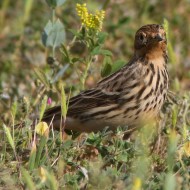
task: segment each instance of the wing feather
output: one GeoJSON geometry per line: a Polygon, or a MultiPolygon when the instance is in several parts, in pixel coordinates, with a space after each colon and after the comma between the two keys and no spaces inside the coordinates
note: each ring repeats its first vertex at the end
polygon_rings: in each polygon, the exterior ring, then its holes
{"type": "MultiPolygon", "coordinates": [[[[69,101],[69,106],[67,114],[67,116],[74,117],[80,117],[80,115],[89,111],[94,108],[103,107],[109,106],[117,103],[120,98],[121,93],[122,89],[127,87],[128,86],[132,85],[132,84],[134,80],[134,69],[135,65],[130,62],[129,63],[118,71],[111,75],[103,79],[99,82],[97,83],[96,87],[82,92],[76,96],[72,97],[69,101]]],[[[61,117],[61,108],[60,106],[56,106],[46,111],[43,119],[46,120],[50,120],[53,116],[56,117],[61,117]]],[[[134,63],[133,60],[132,63],[134,63]]]]}

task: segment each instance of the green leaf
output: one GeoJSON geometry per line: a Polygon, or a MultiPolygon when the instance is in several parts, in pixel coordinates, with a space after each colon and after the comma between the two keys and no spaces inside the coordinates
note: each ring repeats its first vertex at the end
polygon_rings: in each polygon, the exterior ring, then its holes
{"type": "Polygon", "coordinates": [[[10,130],[5,124],[3,124],[3,128],[6,135],[9,143],[11,147],[13,150],[14,152],[15,150],[15,146],[14,141],[11,135],[10,130]]]}
{"type": "Polygon", "coordinates": [[[55,177],[52,172],[50,172],[45,169],[44,168],[45,172],[45,175],[48,183],[47,184],[49,187],[49,189],[54,190],[58,190],[58,183],[55,177]]]}
{"type": "Polygon", "coordinates": [[[25,1],[24,12],[24,16],[23,14],[24,22],[27,22],[29,19],[31,15],[32,5],[33,7],[34,1],[32,0],[25,0],[24,3],[25,1]]]}
{"type": "Polygon", "coordinates": [[[44,149],[47,142],[47,140],[48,138],[44,135],[40,137],[39,146],[37,148],[37,152],[36,156],[35,167],[39,167],[40,163],[41,160],[40,160],[42,156],[42,153],[44,149]]]}
{"type": "Polygon", "coordinates": [[[166,33],[166,37],[168,40],[169,36],[169,32],[168,34],[169,29],[169,25],[168,20],[164,18],[163,25],[164,29],[166,33]]]}
{"type": "Polygon", "coordinates": [[[61,87],[61,112],[64,119],[66,118],[67,110],[67,105],[65,91],[63,85],[61,87]]]}
{"type": "Polygon", "coordinates": [[[59,6],[63,5],[66,1],[67,0],[56,0],[57,6],[59,6]]]}
{"type": "Polygon", "coordinates": [[[68,69],[69,65],[70,64],[67,64],[62,67],[60,69],[53,79],[52,79],[51,83],[55,83],[56,82],[62,77],[63,77],[64,74],[67,69],[68,69]]]}
{"type": "Polygon", "coordinates": [[[112,66],[112,72],[110,73],[113,73],[117,71],[121,68],[126,64],[126,61],[122,60],[118,60],[114,62],[112,66]]]}
{"type": "Polygon", "coordinates": [[[128,22],[132,19],[128,16],[124,17],[123,16],[120,20],[119,18],[118,26],[120,26],[124,24],[126,25],[128,23],[130,23],[128,22]]]}
{"type": "Polygon", "coordinates": [[[64,5],[63,4],[67,1],[65,0],[46,0],[47,3],[49,7],[53,8],[53,9],[57,7],[58,6],[64,5]]]}
{"type": "Polygon", "coordinates": [[[178,116],[177,118],[178,114],[178,111],[177,106],[174,106],[172,112],[172,125],[174,129],[176,127],[178,116]]]}
{"type": "Polygon", "coordinates": [[[34,71],[38,79],[48,88],[49,88],[50,84],[49,86],[49,82],[45,74],[42,70],[35,68],[34,71]]]}
{"type": "Polygon", "coordinates": [[[126,153],[121,153],[116,157],[117,159],[117,161],[126,162],[128,161],[128,153],[124,152],[126,153]]]}
{"type": "Polygon", "coordinates": [[[167,43],[169,58],[170,56],[170,61],[172,64],[176,64],[176,59],[177,61],[176,57],[172,44],[170,38],[170,37],[169,33],[170,35],[169,30],[169,24],[168,20],[164,18],[163,25],[164,28],[166,32],[167,43]]]}
{"type": "Polygon", "coordinates": [[[54,9],[56,6],[56,1],[54,0],[46,0],[46,2],[48,5],[50,7],[54,9]]]}
{"type": "Polygon", "coordinates": [[[72,63],[77,63],[75,62],[81,61],[82,63],[82,58],[78,57],[74,57],[73,59],[72,57],[72,61],[71,59],[72,63]]]}
{"type": "Polygon", "coordinates": [[[101,48],[102,47],[98,46],[96,47],[95,47],[91,53],[91,55],[101,55],[112,56],[112,52],[108,50],[101,49],[101,48]]]}
{"type": "Polygon", "coordinates": [[[169,140],[167,154],[167,170],[169,171],[173,171],[173,170],[175,163],[175,156],[177,148],[179,136],[177,136],[177,132],[174,130],[170,130],[169,136],[169,140]]]}
{"type": "Polygon", "coordinates": [[[110,57],[109,56],[105,56],[103,63],[103,65],[101,71],[101,76],[104,77],[108,76],[111,72],[112,70],[112,61],[110,57]]]}
{"type": "Polygon", "coordinates": [[[44,29],[44,31],[42,35],[42,43],[47,47],[51,47],[55,49],[55,48],[60,46],[61,44],[65,42],[65,30],[64,26],[58,18],[55,22],[53,22],[49,20],[44,29]]]}
{"type": "Polygon", "coordinates": [[[34,182],[33,183],[32,178],[29,174],[27,170],[22,167],[21,168],[22,177],[24,181],[26,184],[27,189],[31,190],[35,190],[36,188],[34,182]]]}
{"type": "Polygon", "coordinates": [[[167,174],[165,179],[164,190],[175,190],[176,188],[176,179],[174,174],[170,172],[170,173],[167,174]]]}
{"type": "Polygon", "coordinates": [[[112,52],[108,50],[101,50],[100,54],[108,56],[112,56],[112,52]]]}
{"type": "Polygon", "coordinates": [[[101,47],[99,46],[96,47],[92,50],[91,55],[96,55],[100,54],[101,47]]]}
{"type": "Polygon", "coordinates": [[[79,30],[72,29],[68,29],[68,31],[69,31],[75,36],[79,38],[83,37],[82,36],[81,32],[77,31],[79,30]]]}
{"type": "Polygon", "coordinates": [[[35,140],[32,144],[32,148],[30,154],[28,167],[31,172],[33,170],[35,166],[36,152],[36,145],[35,140]]]}
{"type": "Polygon", "coordinates": [[[98,37],[98,41],[96,41],[100,44],[103,44],[104,43],[106,38],[107,38],[108,34],[109,33],[103,32],[99,32],[98,37]]]}
{"type": "Polygon", "coordinates": [[[14,101],[14,102],[11,107],[11,112],[13,116],[13,118],[14,120],[17,112],[17,110],[18,106],[17,101],[14,101]]]}
{"type": "Polygon", "coordinates": [[[66,47],[62,44],[61,48],[60,49],[61,53],[63,53],[64,57],[65,55],[66,61],[70,63],[71,62],[69,53],[66,47]]]}
{"type": "Polygon", "coordinates": [[[40,107],[40,115],[39,120],[41,121],[42,118],[44,114],[46,108],[47,102],[48,97],[45,95],[42,101],[42,103],[40,107]]]}

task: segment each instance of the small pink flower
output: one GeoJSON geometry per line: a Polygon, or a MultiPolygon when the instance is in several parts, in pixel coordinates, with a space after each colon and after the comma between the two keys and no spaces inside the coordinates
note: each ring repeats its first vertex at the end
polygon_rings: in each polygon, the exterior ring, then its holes
{"type": "Polygon", "coordinates": [[[52,101],[53,100],[49,97],[47,101],[47,104],[50,105],[51,105],[52,101]]]}

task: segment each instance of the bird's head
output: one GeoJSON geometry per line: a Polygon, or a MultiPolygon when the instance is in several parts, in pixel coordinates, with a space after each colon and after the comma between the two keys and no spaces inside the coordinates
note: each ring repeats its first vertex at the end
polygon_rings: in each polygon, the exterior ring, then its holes
{"type": "Polygon", "coordinates": [[[150,24],[148,25],[143,26],[136,32],[135,39],[134,47],[135,49],[135,53],[140,56],[143,56],[149,54],[153,54],[157,53],[158,54],[164,52],[166,52],[166,47],[167,43],[166,34],[164,29],[161,25],[155,24],[150,24]]]}

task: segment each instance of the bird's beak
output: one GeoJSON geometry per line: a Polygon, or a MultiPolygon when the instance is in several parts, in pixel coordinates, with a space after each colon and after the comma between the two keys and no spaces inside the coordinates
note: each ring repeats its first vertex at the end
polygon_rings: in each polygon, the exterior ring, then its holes
{"type": "Polygon", "coordinates": [[[155,40],[159,42],[164,40],[164,38],[159,34],[158,33],[155,37],[155,40]]]}

